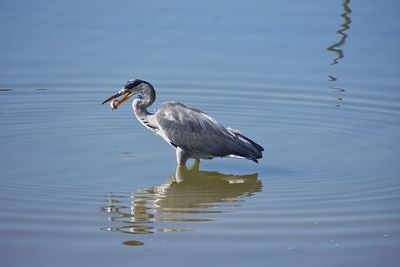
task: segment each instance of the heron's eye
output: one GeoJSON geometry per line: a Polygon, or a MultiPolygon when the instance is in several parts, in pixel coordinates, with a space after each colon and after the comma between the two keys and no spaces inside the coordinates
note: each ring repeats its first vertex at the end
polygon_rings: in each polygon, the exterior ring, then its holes
{"type": "Polygon", "coordinates": [[[141,83],[141,81],[136,79],[137,80],[132,80],[128,81],[126,85],[125,84],[125,89],[129,89],[130,90],[137,86],[141,83]]]}
{"type": "Polygon", "coordinates": [[[134,83],[132,82],[128,82],[125,86],[126,89],[133,89],[134,85],[134,83]]]}

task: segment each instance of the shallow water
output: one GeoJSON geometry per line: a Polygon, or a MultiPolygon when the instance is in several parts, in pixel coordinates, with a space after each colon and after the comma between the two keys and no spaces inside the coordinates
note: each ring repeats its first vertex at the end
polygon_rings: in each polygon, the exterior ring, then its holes
{"type": "Polygon", "coordinates": [[[13,1],[1,4],[0,13],[1,48],[0,73],[0,201],[0,253],[4,266],[71,266],[137,264],[162,264],[178,266],[226,266],[230,265],[315,266],[397,266],[400,250],[400,196],[399,165],[400,133],[399,2],[394,0],[381,2],[319,1],[259,1],[252,4],[204,1],[194,4],[181,1],[150,3],[132,3],[128,1],[83,3],[78,1],[13,1]],[[238,129],[265,147],[264,157],[258,165],[250,161],[223,159],[202,162],[199,170],[176,169],[174,152],[165,142],[141,126],[133,116],[130,105],[125,103],[117,112],[99,104],[132,77],[151,81],[157,91],[156,107],[164,101],[176,100],[203,110],[225,125],[238,129]]]}

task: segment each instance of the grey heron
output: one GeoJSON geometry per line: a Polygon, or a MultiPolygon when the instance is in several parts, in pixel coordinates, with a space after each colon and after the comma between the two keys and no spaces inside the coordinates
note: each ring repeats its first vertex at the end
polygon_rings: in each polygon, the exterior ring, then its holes
{"type": "Polygon", "coordinates": [[[141,124],[161,137],[175,149],[178,166],[186,166],[186,161],[190,158],[194,159],[198,162],[201,159],[211,159],[217,157],[235,157],[248,159],[258,163],[258,159],[262,158],[263,147],[242,134],[237,130],[230,128],[226,128],[211,117],[198,109],[192,108],[177,102],[167,102],[162,104],[154,115],[146,109],[153,104],[156,98],[156,94],[153,86],[148,82],[138,79],[128,80],[125,86],[113,95],[106,99],[102,104],[110,102],[112,108],[116,109],[127,100],[136,94],[138,94],[137,98],[132,102],[132,107],[135,115],[141,124]]]}

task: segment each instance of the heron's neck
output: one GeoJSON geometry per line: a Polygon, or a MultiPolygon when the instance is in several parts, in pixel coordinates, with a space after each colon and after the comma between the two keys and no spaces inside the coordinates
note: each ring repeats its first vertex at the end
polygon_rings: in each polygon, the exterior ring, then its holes
{"type": "Polygon", "coordinates": [[[148,112],[147,108],[153,104],[156,98],[156,94],[154,89],[152,85],[148,84],[146,84],[142,89],[141,93],[138,98],[137,98],[133,101],[132,105],[135,115],[137,118],[144,126],[153,130],[156,126],[157,125],[153,125],[151,117],[154,115],[149,112],[148,112]]]}
{"type": "Polygon", "coordinates": [[[147,83],[142,86],[142,88],[141,93],[143,97],[141,103],[141,105],[143,109],[147,109],[149,106],[153,104],[156,98],[156,94],[154,89],[152,85],[149,83],[147,83]]]}

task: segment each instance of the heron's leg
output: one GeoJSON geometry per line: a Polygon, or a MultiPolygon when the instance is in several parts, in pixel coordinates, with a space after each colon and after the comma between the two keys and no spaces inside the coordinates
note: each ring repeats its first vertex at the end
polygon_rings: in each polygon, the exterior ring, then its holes
{"type": "Polygon", "coordinates": [[[191,166],[190,170],[193,171],[197,171],[198,173],[200,165],[200,160],[198,159],[194,159],[193,165],[191,166]]]}
{"type": "Polygon", "coordinates": [[[185,166],[186,164],[187,158],[188,160],[188,156],[187,152],[182,149],[178,147],[176,150],[176,154],[177,162],[179,166],[185,166]]]}
{"type": "Polygon", "coordinates": [[[179,183],[184,181],[185,177],[185,176],[188,171],[185,165],[177,165],[175,173],[174,182],[179,183]]]}

